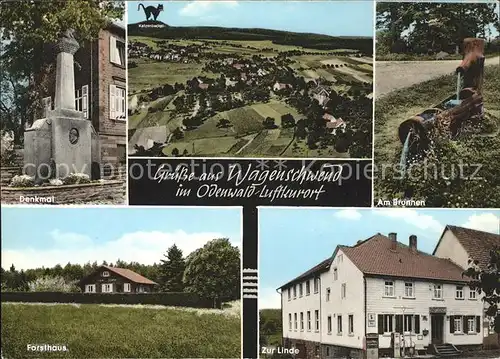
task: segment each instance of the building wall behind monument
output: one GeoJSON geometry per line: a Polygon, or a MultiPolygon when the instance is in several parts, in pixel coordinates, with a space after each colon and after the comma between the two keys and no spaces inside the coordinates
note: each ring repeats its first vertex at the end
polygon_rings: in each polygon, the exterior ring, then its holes
{"type": "Polygon", "coordinates": [[[108,30],[101,30],[99,35],[98,56],[98,80],[99,96],[95,99],[98,101],[99,121],[97,129],[100,138],[101,152],[101,160],[103,164],[109,163],[116,167],[125,161],[125,157],[121,156],[122,150],[126,145],[126,119],[116,119],[110,118],[110,85],[114,85],[121,88],[126,89],[126,67],[117,65],[110,61],[110,38],[111,34],[125,42],[124,31],[121,34],[112,28],[108,30]]]}

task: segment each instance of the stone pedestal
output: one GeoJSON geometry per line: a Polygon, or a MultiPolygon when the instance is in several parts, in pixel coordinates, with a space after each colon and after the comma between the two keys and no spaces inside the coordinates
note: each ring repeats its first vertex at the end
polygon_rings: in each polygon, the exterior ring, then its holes
{"type": "Polygon", "coordinates": [[[93,179],[98,179],[100,171],[95,169],[100,167],[100,158],[98,136],[93,128],[90,120],[84,119],[83,113],[75,110],[75,94],[73,56],[79,47],[73,36],[73,32],[69,29],[55,47],[59,52],[57,56],[56,86],[54,103],[56,109],[47,112],[47,118],[35,121],[32,127],[26,130],[24,137],[25,150],[24,163],[24,173],[35,177],[37,184],[52,178],[64,178],[72,173],[83,173],[88,175],[93,179]]]}

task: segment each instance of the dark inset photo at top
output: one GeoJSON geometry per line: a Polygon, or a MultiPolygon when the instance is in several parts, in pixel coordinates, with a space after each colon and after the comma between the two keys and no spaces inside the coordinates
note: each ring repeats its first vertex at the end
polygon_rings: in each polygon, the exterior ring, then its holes
{"type": "Polygon", "coordinates": [[[341,1],[324,2],[238,1],[177,1],[173,2],[127,2],[128,9],[129,155],[155,157],[279,157],[372,158],[373,3],[368,1],[359,2],[341,1]]]}
{"type": "Polygon", "coordinates": [[[0,60],[1,74],[0,104],[2,204],[125,204],[126,144],[126,31],[124,18],[125,6],[123,1],[24,1],[2,2],[0,10],[0,60]]]}
{"type": "Polygon", "coordinates": [[[499,3],[486,1],[477,3],[376,3],[376,58],[375,145],[374,155],[377,172],[375,181],[374,204],[378,206],[411,206],[469,208],[498,208],[500,204],[500,180],[497,163],[493,159],[500,158],[500,41],[499,3]]]}

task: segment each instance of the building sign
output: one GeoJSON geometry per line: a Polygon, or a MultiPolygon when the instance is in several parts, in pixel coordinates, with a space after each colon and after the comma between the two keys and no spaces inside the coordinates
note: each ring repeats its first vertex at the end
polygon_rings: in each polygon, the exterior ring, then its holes
{"type": "Polygon", "coordinates": [[[430,313],[433,314],[446,314],[446,307],[430,307],[429,310],[430,313]]]}
{"type": "Polygon", "coordinates": [[[368,327],[376,327],[376,325],[375,318],[376,318],[375,314],[371,313],[369,313],[368,316],[368,327]]]}

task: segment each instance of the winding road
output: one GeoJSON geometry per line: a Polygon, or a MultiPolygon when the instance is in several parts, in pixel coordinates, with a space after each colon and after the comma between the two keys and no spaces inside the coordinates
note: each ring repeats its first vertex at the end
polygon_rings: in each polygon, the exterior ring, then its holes
{"type": "MultiPolygon", "coordinates": [[[[439,60],[435,61],[377,61],[375,67],[375,83],[376,81],[375,94],[376,97],[381,97],[393,91],[411,86],[418,83],[430,80],[437,77],[452,73],[456,70],[457,66],[460,64],[460,60],[439,60]]],[[[500,65],[500,57],[486,58],[485,65],[500,65]]]]}

